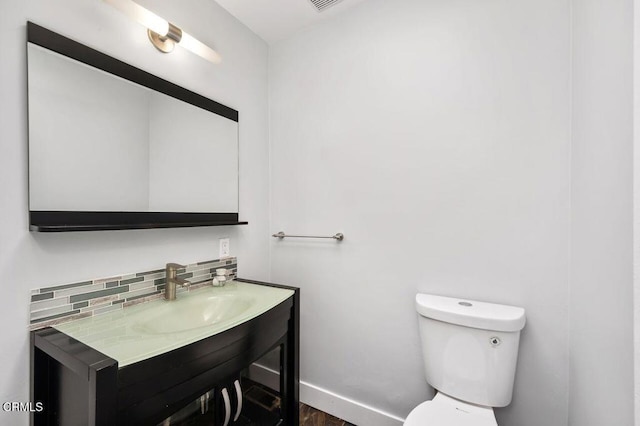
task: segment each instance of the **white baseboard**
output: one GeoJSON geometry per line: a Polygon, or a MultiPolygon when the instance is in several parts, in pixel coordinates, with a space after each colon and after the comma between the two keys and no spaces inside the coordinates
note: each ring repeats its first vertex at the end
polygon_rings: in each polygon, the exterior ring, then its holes
{"type": "MultiPolygon", "coordinates": [[[[306,404],[344,420],[359,426],[403,426],[404,419],[382,411],[353,400],[306,382],[300,380],[300,401],[306,404]]],[[[250,365],[249,374],[251,379],[263,384],[273,389],[279,389],[279,373],[273,369],[257,364],[250,365]]]]}

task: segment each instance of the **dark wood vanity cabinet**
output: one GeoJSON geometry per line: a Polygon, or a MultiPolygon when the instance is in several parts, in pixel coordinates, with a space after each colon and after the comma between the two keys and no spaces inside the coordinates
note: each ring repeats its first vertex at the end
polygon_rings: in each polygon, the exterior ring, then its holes
{"type": "MultiPolygon", "coordinates": [[[[247,280],[238,280],[251,283],[291,289],[295,294],[268,311],[246,322],[223,332],[163,354],[120,368],[115,360],[51,327],[31,332],[31,400],[43,402],[44,411],[32,413],[32,425],[86,426],[91,425],[156,425],[207,392],[212,391],[211,406],[220,413],[210,424],[221,425],[224,414],[219,410],[223,405],[219,391],[226,387],[232,395],[233,383],[248,366],[276,347],[280,347],[280,415],[275,424],[297,426],[299,422],[299,289],[247,280]]],[[[229,425],[234,424],[232,414],[229,425]]]]}

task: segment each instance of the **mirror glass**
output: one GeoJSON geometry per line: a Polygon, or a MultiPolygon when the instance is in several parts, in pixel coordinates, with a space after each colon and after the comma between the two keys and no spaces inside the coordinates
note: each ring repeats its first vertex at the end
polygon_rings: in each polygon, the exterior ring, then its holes
{"type": "Polygon", "coordinates": [[[28,42],[29,158],[29,198],[31,211],[136,212],[206,212],[227,213],[238,212],[238,122],[197,106],[62,55],[35,44],[28,42]]]}

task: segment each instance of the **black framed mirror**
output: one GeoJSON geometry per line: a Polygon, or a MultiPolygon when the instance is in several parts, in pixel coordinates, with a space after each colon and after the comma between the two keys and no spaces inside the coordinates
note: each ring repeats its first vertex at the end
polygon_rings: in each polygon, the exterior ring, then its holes
{"type": "Polygon", "coordinates": [[[29,131],[29,206],[31,230],[48,232],[247,224],[239,221],[238,190],[238,111],[32,23],[27,22],[29,131]]]}

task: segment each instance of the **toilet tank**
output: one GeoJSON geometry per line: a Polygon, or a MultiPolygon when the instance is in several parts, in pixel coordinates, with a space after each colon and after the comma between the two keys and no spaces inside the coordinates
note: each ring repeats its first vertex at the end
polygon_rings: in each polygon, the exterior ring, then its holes
{"type": "Polygon", "coordinates": [[[525,312],[523,308],[426,294],[416,294],[416,308],[419,314],[419,327],[427,382],[437,390],[460,400],[480,405],[494,407],[503,407],[509,405],[511,401],[518,354],[520,331],[525,326],[525,312]]]}

